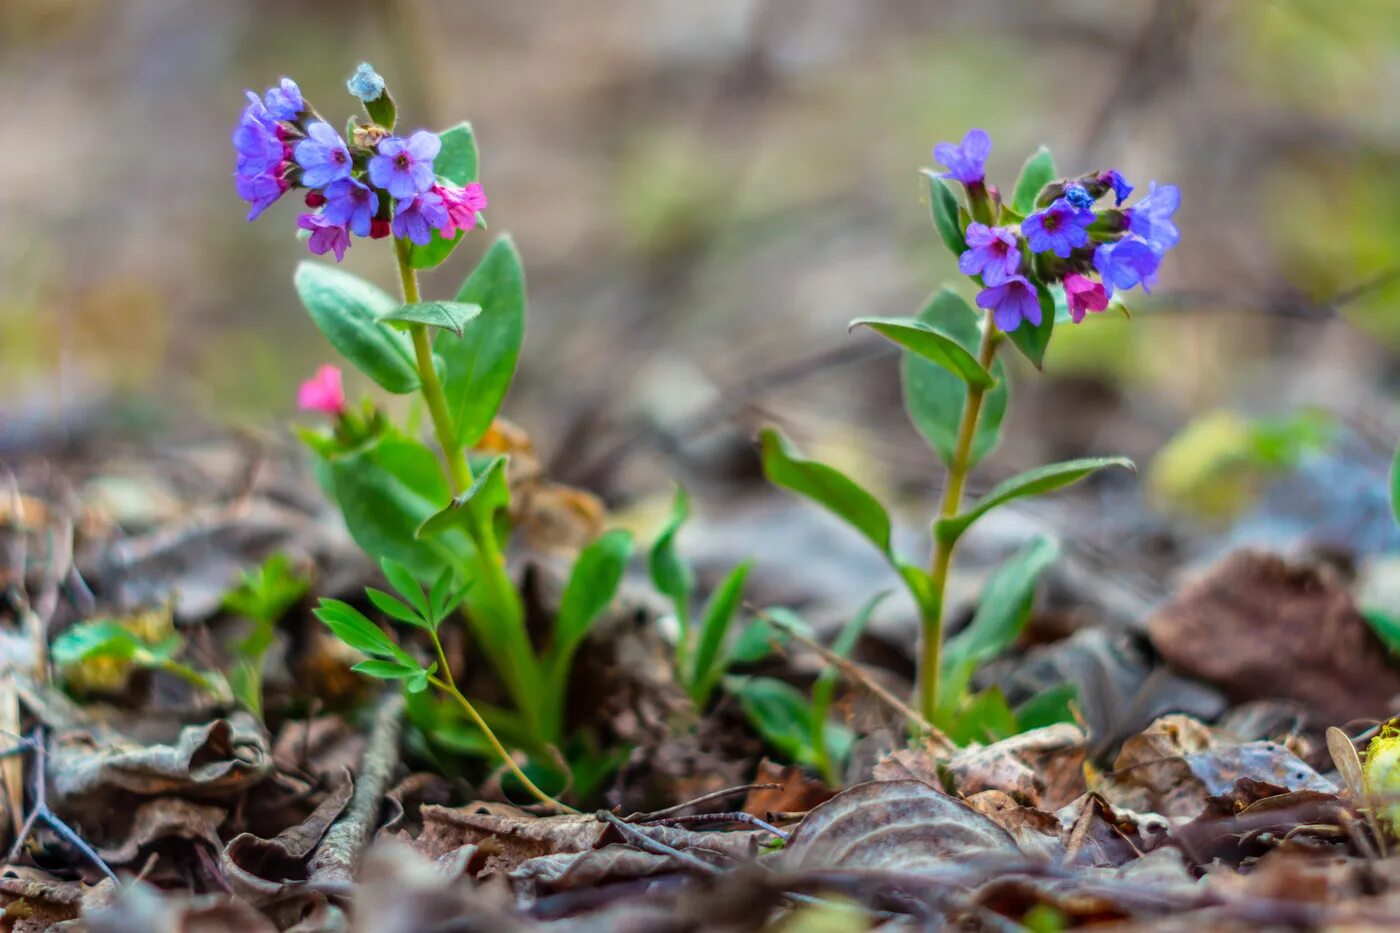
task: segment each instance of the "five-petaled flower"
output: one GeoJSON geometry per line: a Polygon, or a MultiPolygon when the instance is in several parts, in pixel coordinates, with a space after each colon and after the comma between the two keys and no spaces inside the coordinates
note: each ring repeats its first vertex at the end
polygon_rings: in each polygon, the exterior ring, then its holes
{"type": "Polygon", "coordinates": [[[450,185],[435,185],[431,191],[440,197],[446,209],[449,218],[448,223],[440,227],[440,232],[444,238],[452,239],[458,231],[465,231],[473,229],[477,222],[476,213],[487,208],[488,200],[481,185],[477,183],[470,183],[462,188],[450,185]]]}
{"type": "Polygon", "coordinates": [[[349,177],[353,168],[353,163],[346,145],[334,129],[324,122],[316,122],[307,129],[308,138],[298,143],[295,149],[295,160],[303,168],[302,183],[311,188],[322,188],[337,180],[349,177]]]}
{"type": "Polygon", "coordinates": [[[1098,312],[1107,308],[1110,299],[1102,283],[1096,282],[1081,274],[1075,273],[1069,275],[1064,279],[1063,284],[1071,317],[1075,323],[1080,323],[1089,311],[1098,312]]]}
{"type": "Polygon", "coordinates": [[[980,275],[985,285],[990,286],[999,285],[1017,272],[1021,258],[1017,237],[1011,229],[1002,227],[989,227],[976,221],[969,223],[965,233],[965,239],[969,248],[960,255],[958,265],[960,271],[968,276],[980,275]]]}
{"type": "Polygon", "coordinates": [[[1126,210],[1129,231],[1147,242],[1160,254],[1177,245],[1179,239],[1178,229],[1170,219],[1180,205],[1180,191],[1176,185],[1164,185],[1159,188],[1156,182],[1151,181],[1148,195],[1126,210]]]}
{"type": "Polygon", "coordinates": [[[352,177],[345,177],[332,182],[324,191],[325,202],[324,215],[330,222],[347,227],[357,236],[366,236],[370,234],[372,222],[379,206],[379,195],[361,182],[352,177]]]}
{"type": "Polygon", "coordinates": [[[392,230],[395,236],[405,238],[418,245],[425,245],[430,242],[432,229],[445,227],[452,222],[442,197],[430,190],[412,198],[398,201],[392,223],[392,230]]]}
{"type": "Polygon", "coordinates": [[[1021,230],[1032,252],[1038,253],[1049,251],[1062,258],[1067,258],[1074,248],[1085,246],[1088,241],[1088,228],[1096,218],[1092,211],[1077,207],[1064,197],[1053,202],[1048,208],[1032,214],[1022,222],[1021,230]]]}
{"type": "Polygon", "coordinates": [[[327,364],[320,367],[314,376],[301,384],[298,393],[298,408],[304,411],[316,411],[335,417],[344,412],[346,400],[342,382],[342,373],[336,366],[327,364]]]}
{"type": "Polygon", "coordinates": [[[1027,278],[1021,275],[1012,275],[1000,284],[983,289],[976,297],[977,305],[992,312],[996,326],[1006,332],[1015,331],[1024,320],[1038,326],[1042,321],[1042,312],[1036,289],[1027,278]]]}
{"type": "Polygon", "coordinates": [[[376,155],[369,161],[368,170],[371,183],[396,199],[408,199],[428,191],[434,184],[433,161],[442,146],[438,135],[425,131],[418,131],[408,138],[388,137],[379,143],[376,155]]]}
{"type": "Polygon", "coordinates": [[[960,144],[940,143],[933,150],[934,157],[948,170],[942,177],[954,179],[966,185],[982,184],[985,177],[985,162],[991,152],[991,141],[989,135],[983,129],[975,128],[969,130],[960,144]]]}
{"type": "Polygon", "coordinates": [[[1095,250],[1093,262],[1110,294],[1115,290],[1126,290],[1141,284],[1145,291],[1149,292],[1156,279],[1156,273],[1161,260],[1160,254],[1145,241],[1134,236],[1128,236],[1116,242],[1100,244],[1095,250]]]}
{"type": "Polygon", "coordinates": [[[346,251],[350,246],[349,232],[345,226],[333,223],[321,214],[302,213],[298,218],[297,224],[299,228],[311,231],[307,246],[313,254],[322,255],[328,252],[333,252],[337,262],[342,260],[346,251]]]}

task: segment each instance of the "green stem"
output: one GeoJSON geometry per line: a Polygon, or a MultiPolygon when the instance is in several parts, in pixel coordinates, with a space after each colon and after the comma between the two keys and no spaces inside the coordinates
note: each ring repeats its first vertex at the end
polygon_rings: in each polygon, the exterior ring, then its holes
{"type": "Polygon", "coordinates": [[[430,676],[429,681],[452,697],[481,731],[493,749],[509,770],[527,791],[542,803],[559,812],[574,814],[579,812],[555,799],[540,788],[524,773],[484,719],[469,700],[457,688],[440,641],[434,632],[432,638],[443,678],[430,676]]]}
{"type": "MultiPolygon", "coordinates": [[[[921,664],[921,710],[926,720],[934,721],[937,713],[943,649],[944,597],[956,539],[943,537],[935,531],[930,570],[930,593],[922,609],[923,642],[921,664]]],[[[971,460],[972,447],[985,395],[985,388],[969,385],[952,458],[948,468],[938,519],[950,518],[960,512],[965,483],[971,460]]],[[[1000,343],[1000,333],[988,316],[979,351],[979,363],[989,371],[1000,343]]]]}
{"type": "MultiPolygon", "coordinates": [[[[433,362],[431,345],[427,325],[411,324],[409,328],[412,339],[421,388],[447,468],[447,473],[456,494],[469,488],[472,480],[471,469],[461,445],[457,442],[445,396],[433,362]]],[[[415,304],[421,301],[416,271],[410,264],[408,241],[396,237],[395,244],[403,296],[406,304],[415,304]]]]}

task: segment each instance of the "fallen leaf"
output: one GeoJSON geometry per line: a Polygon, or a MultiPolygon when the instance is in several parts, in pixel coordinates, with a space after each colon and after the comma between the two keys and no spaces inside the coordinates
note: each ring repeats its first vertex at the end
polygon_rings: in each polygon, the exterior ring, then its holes
{"type": "Polygon", "coordinates": [[[742,811],[763,819],[769,819],[773,814],[786,813],[804,813],[833,796],[834,792],[818,779],[807,776],[800,767],[789,765],[779,765],[764,757],[759,763],[753,778],[753,784],[780,784],[779,788],[756,788],[748,792],[741,807],[742,811]]]}
{"type": "Polygon", "coordinates": [[[277,896],[289,886],[308,879],[307,861],[329,827],[345,809],[352,796],[354,783],[348,770],[343,772],[337,785],[301,823],[288,827],[272,838],[264,839],[246,832],[235,837],[222,849],[221,864],[235,891],[253,904],[277,896]]]}
{"type": "Polygon", "coordinates": [[[1002,791],[1026,806],[1054,810],[1080,796],[1086,789],[1083,770],[1086,754],[1086,736],[1083,730],[1071,723],[1059,723],[1013,736],[986,746],[964,749],[945,765],[955,787],[964,797],[989,789],[1002,791]]]}

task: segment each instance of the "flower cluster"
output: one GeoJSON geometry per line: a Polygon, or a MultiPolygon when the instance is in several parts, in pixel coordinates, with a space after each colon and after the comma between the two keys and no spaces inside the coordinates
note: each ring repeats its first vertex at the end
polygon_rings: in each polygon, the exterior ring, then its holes
{"type": "Polygon", "coordinates": [[[1104,310],[1115,293],[1137,287],[1150,291],[1165,253],[1177,244],[1180,236],[1172,218],[1181,200],[1177,186],[1150,184],[1149,193],[1130,206],[1122,206],[1134,189],[1118,171],[1111,170],[1045,185],[1036,201],[1036,209],[1024,218],[1002,202],[998,190],[985,181],[985,162],[991,151],[991,138],[982,129],[972,129],[959,144],[943,143],[934,148],[934,155],[948,171],[941,176],[960,182],[966,190],[972,217],[963,231],[967,249],[959,257],[959,270],[980,280],[977,304],[990,312],[1001,331],[1014,331],[1025,320],[1038,327],[1043,321],[1036,283],[1062,285],[1072,320],[1078,324],[1088,312],[1104,310]],[[1095,210],[1096,203],[1111,191],[1115,207],[1095,210]]]}
{"type": "MultiPolygon", "coordinates": [[[[330,253],[340,262],[354,237],[382,238],[391,234],[419,245],[428,245],[434,230],[447,240],[476,225],[478,213],[489,204],[480,184],[455,185],[435,175],[434,163],[442,144],[437,134],[422,130],[406,137],[392,136],[392,128],[363,123],[354,126],[349,143],[306,102],[294,80],[284,78],[260,100],[253,92],[231,137],[236,154],[235,184],[238,195],[250,205],[250,222],[292,188],[305,189],[304,202],[311,211],[300,214],[296,226],[309,232],[308,249],[319,255],[330,253]]],[[[363,66],[348,85],[359,97],[372,92],[379,77],[363,66]]]]}

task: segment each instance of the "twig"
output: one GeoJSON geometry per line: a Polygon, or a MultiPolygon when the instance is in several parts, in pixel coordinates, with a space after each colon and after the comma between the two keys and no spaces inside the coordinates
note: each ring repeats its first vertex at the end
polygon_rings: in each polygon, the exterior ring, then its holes
{"type": "Polygon", "coordinates": [[[904,716],[926,739],[940,747],[941,752],[957,750],[957,745],[918,712],[873,679],[859,664],[843,657],[785,622],[759,609],[754,611],[756,615],[820,655],[822,659],[835,668],[849,681],[866,689],[873,695],[904,716]]]}
{"type": "Polygon", "coordinates": [[[611,824],[628,841],[644,851],[671,858],[697,872],[708,875],[716,875],[722,873],[722,869],[692,855],[653,838],[638,828],[609,811],[601,810],[596,813],[597,821],[611,824]]]}
{"type": "Polygon", "coordinates": [[[682,815],[643,821],[647,825],[679,825],[701,823],[744,823],[766,831],[785,842],[790,838],[788,833],[753,815],[743,811],[682,815]]]}
{"type": "Polygon", "coordinates": [[[780,789],[785,785],[770,782],[741,785],[714,791],[688,801],[660,810],[647,813],[635,813],[625,818],[630,822],[651,822],[677,813],[682,810],[718,799],[741,793],[747,793],[754,790],[780,789]]]}
{"type": "Polygon", "coordinates": [[[89,861],[115,883],[120,883],[117,875],[81,836],[51,810],[47,803],[46,767],[47,761],[44,728],[39,726],[12,751],[17,753],[27,749],[33,752],[33,777],[31,783],[33,806],[13,844],[6,860],[12,862],[19,857],[25,843],[38,823],[42,822],[89,861]]]}
{"type": "Polygon", "coordinates": [[[308,866],[309,880],[320,883],[334,881],[351,882],[363,850],[369,839],[390,779],[399,762],[399,742],[405,705],[402,693],[397,690],[386,691],[376,710],[370,740],[362,759],[352,798],[345,811],[326,833],[308,866]]]}

